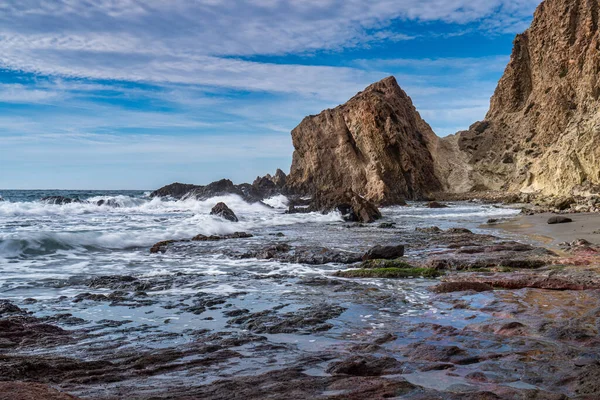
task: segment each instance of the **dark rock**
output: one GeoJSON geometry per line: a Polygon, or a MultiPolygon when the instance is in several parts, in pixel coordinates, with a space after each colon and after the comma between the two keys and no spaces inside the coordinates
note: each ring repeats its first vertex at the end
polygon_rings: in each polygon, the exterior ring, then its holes
{"type": "Polygon", "coordinates": [[[213,197],[231,194],[238,195],[247,202],[252,203],[257,203],[282,191],[279,189],[273,190],[273,186],[265,187],[243,183],[235,186],[232,181],[227,179],[223,179],[211,183],[205,186],[175,183],[159,189],[151,193],[150,197],[172,197],[176,199],[192,198],[199,200],[206,200],[213,197]]]}
{"type": "Polygon", "coordinates": [[[570,218],[562,216],[556,216],[549,218],[547,222],[549,224],[555,224],[570,223],[574,221],[570,218]]]}
{"type": "Polygon", "coordinates": [[[465,356],[466,352],[462,349],[456,346],[435,345],[423,343],[416,343],[411,345],[407,346],[407,350],[404,355],[412,360],[436,362],[455,362],[465,356]]]}
{"type": "Polygon", "coordinates": [[[150,252],[151,253],[153,254],[158,253],[165,253],[167,250],[169,245],[178,241],[174,240],[168,240],[166,241],[162,241],[155,244],[151,247],[150,252]]]}
{"type": "Polygon", "coordinates": [[[26,311],[20,308],[9,301],[7,300],[0,300],[0,316],[4,316],[12,314],[26,314],[26,311]]]}
{"type": "Polygon", "coordinates": [[[434,201],[430,202],[427,205],[428,208],[439,209],[444,208],[448,208],[448,206],[444,204],[434,201]]]}
{"type": "Polygon", "coordinates": [[[435,286],[431,290],[437,293],[446,293],[464,291],[475,291],[477,292],[492,291],[493,287],[487,284],[478,282],[444,282],[435,286]]]}
{"type": "Polygon", "coordinates": [[[235,232],[231,234],[219,235],[212,235],[208,236],[200,234],[195,236],[190,240],[195,241],[218,241],[222,240],[235,239],[252,238],[254,235],[244,232],[235,232]]]}
{"type": "Polygon", "coordinates": [[[423,233],[434,234],[440,233],[443,232],[440,228],[436,226],[431,226],[433,227],[419,227],[415,228],[415,231],[423,233]]]}
{"type": "Polygon", "coordinates": [[[313,196],[310,206],[310,210],[327,213],[333,211],[337,211],[341,213],[344,220],[348,222],[357,222],[370,223],[381,218],[381,214],[375,205],[351,191],[341,190],[338,190],[326,193],[319,193],[313,196]]]}
{"type": "Polygon", "coordinates": [[[280,262],[299,263],[314,265],[321,265],[330,263],[349,264],[355,263],[363,260],[360,254],[349,252],[338,251],[322,247],[304,246],[292,247],[284,243],[269,245],[262,248],[238,255],[241,258],[255,258],[269,260],[273,259],[280,262]]]}
{"type": "Polygon", "coordinates": [[[241,325],[241,327],[255,333],[266,333],[270,334],[285,333],[295,333],[306,334],[330,330],[333,326],[326,321],[340,316],[346,309],[336,305],[322,304],[300,309],[296,311],[282,314],[278,313],[274,309],[263,311],[234,318],[228,321],[229,324],[236,325],[241,325]]]}
{"type": "Polygon", "coordinates": [[[165,186],[151,193],[150,197],[172,197],[176,199],[180,199],[194,189],[200,186],[189,184],[184,184],[176,182],[172,184],[165,186]]]}
{"type": "Polygon", "coordinates": [[[370,249],[362,258],[363,261],[379,259],[394,259],[399,258],[404,256],[404,245],[388,246],[382,246],[378,245],[370,249]]]}
{"type": "Polygon", "coordinates": [[[396,223],[381,223],[379,226],[380,229],[392,229],[396,227],[396,223]]]}
{"type": "Polygon", "coordinates": [[[77,400],[78,398],[74,396],[61,392],[43,384],[31,382],[0,382],[0,400],[77,400]]]}
{"type": "Polygon", "coordinates": [[[46,203],[49,204],[58,205],[62,205],[74,203],[79,203],[83,202],[79,199],[75,198],[71,198],[60,196],[49,196],[41,199],[41,201],[46,203]]]}
{"type": "Polygon", "coordinates": [[[352,356],[340,362],[333,363],[327,368],[327,372],[333,375],[371,376],[379,376],[402,372],[402,363],[391,357],[384,357],[380,358],[372,356],[352,356]]]}
{"type": "Polygon", "coordinates": [[[96,203],[98,207],[99,206],[104,206],[116,208],[120,208],[122,206],[114,199],[110,199],[106,200],[102,199],[96,203]]]}
{"type": "Polygon", "coordinates": [[[238,219],[234,212],[224,203],[220,202],[213,207],[209,215],[213,215],[218,216],[227,220],[234,222],[238,222],[238,219]]]}
{"type": "Polygon", "coordinates": [[[472,234],[473,232],[465,228],[451,228],[447,230],[444,232],[451,234],[472,234]]]}

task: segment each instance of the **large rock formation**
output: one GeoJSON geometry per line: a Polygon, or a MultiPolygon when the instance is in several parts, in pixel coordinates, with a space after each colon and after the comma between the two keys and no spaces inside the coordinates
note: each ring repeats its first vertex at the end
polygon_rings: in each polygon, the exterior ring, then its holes
{"type": "Polygon", "coordinates": [[[475,124],[468,130],[443,140],[439,144],[444,150],[441,158],[437,158],[438,173],[447,183],[447,189],[458,192],[473,189],[483,189],[530,192],[557,195],[598,191],[600,183],[600,67],[599,0],[546,0],[537,8],[531,28],[516,37],[510,62],[491,100],[490,109],[484,121],[475,124]]]}
{"type": "Polygon", "coordinates": [[[422,199],[432,192],[439,191],[442,187],[434,172],[433,160],[428,146],[436,146],[437,138],[429,126],[419,115],[408,96],[398,85],[394,77],[389,77],[370,86],[343,105],[324,111],[318,115],[306,117],[291,133],[295,150],[290,174],[287,179],[286,187],[289,191],[304,194],[350,190],[370,201],[382,205],[403,203],[404,199],[422,199]]]}

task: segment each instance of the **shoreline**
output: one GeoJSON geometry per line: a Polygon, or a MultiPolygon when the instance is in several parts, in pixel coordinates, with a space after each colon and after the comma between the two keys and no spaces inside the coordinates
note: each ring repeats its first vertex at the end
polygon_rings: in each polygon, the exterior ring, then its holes
{"type": "Polygon", "coordinates": [[[574,221],[569,223],[549,225],[547,221],[550,217],[558,215],[553,213],[541,213],[533,215],[521,215],[506,221],[484,227],[494,230],[498,229],[517,234],[522,235],[551,248],[556,249],[560,249],[560,244],[565,242],[570,243],[579,239],[583,239],[592,243],[596,243],[600,237],[600,214],[594,213],[589,213],[567,214],[574,221]]]}

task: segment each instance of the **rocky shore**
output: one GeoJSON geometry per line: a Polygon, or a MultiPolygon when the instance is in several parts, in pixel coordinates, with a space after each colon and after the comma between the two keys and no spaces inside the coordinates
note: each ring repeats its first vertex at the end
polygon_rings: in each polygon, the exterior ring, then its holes
{"type": "MultiPolygon", "coordinates": [[[[200,288],[213,278],[202,273],[144,276],[114,275],[57,283],[78,293],[71,298],[57,299],[52,312],[36,310],[36,299],[0,303],[0,376],[4,398],[92,399],[243,398],[378,399],[393,397],[416,399],[589,399],[600,397],[600,356],[593,349],[600,344],[600,274],[600,248],[595,241],[577,240],[560,225],[544,225],[544,235],[554,239],[546,244],[527,235],[515,240],[497,225],[484,225],[479,233],[465,228],[424,227],[408,231],[387,220],[385,208],[381,224],[368,226],[370,239],[353,249],[301,244],[285,234],[243,233],[169,241],[156,244],[147,256],[185,260],[223,252],[229,259],[254,260],[259,269],[252,273],[232,269],[231,278],[244,274],[257,283],[272,281],[294,290],[281,293],[275,303],[260,301],[260,293],[208,293],[195,290],[182,292],[177,302],[163,300],[161,293],[176,288],[200,288]],[[176,332],[109,318],[92,324],[63,310],[68,307],[123,307],[148,313],[163,308],[184,319],[188,315],[210,324],[206,329],[176,332]],[[320,266],[324,272],[301,277],[281,271],[274,276],[268,265],[272,263],[320,266]],[[131,338],[133,334],[157,346],[137,345],[131,338]],[[261,307],[248,307],[257,300],[261,307]]],[[[523,216],[504,224],[536,230],[547,216],[523,216]],[[537,217],[541,222],[532,229],[530,219],[537,217]]],[[[360,244],[367,225],[346,222],[344,230],[360,244]]],[[[600,221],[598,214],[582,217],[591,226],[600,221]]]]}

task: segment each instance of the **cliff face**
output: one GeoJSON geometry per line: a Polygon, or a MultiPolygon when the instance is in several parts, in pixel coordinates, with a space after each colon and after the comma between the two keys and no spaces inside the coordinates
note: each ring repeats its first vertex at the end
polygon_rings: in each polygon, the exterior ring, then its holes
{"type": "Polygon", "coordinates": [[[295,149],[291,170],[286,186],[288,191],[300,193],[331,192],[337,190],[350,190],[377,204],[398,204],[407,199],[419,199],[443,188],[435,173],[433,159],[429,148],[435,146],[438,140],[428,124],[421,119],[411,100],[392,77],[388,77],[359,93],[342,106],[324,111],[318,115],[306,117],[291,133],[295,149]]]}
{"type": "Polygon", "coordinates": [[[600,53],[599,16],[600,0],[546,0],[537,9],[531,27],[515,39],[511,60],[491,100],[490,109],[484,121],[474,124],[468,131],[460,132],[455,136],[443,139],[441,146],[452,149],[450,158],[455,164],[442,169],[442,175],[451,176],[447,186],[453,191],[465,191],[469,188],[531,192],[559,195],[597,191],[600,184],[600,53]]]}

